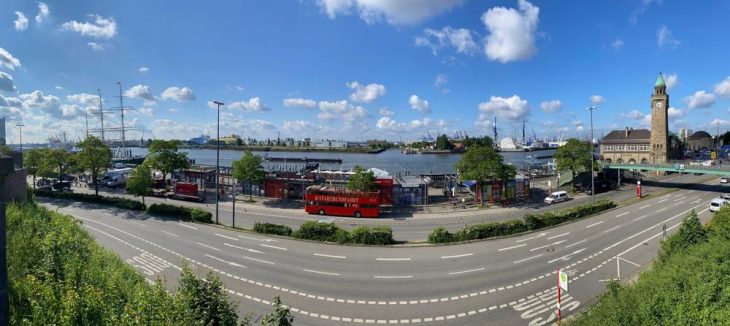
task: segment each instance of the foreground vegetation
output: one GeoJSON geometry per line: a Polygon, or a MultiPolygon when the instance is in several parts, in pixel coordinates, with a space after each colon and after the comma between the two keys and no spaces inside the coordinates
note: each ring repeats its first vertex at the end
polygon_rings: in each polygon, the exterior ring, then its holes
{"type": "Polygon", "coordinates": [[[558,211],[553,211],[537,214],[528,214],[523,217],[523,220],[512,220],[501,222],[493,222],[470,225],[466,225],[460,229],[455,233],[451,233],[443,227],[439,227],[433,230],[428,237],[428,242],[433,243],[446,243],[490,238],[511,235],[531,230],[536,230],[547,227],[586,217],[591,216],[616,206],[612,201],[606,200],[600,200],[593,203],[586,204],[558,211]]]}
{"type": "Polygon", "coordinates": [[[660,257],[650,271],[642,273],[637,284],[622,286],[617,283],[609,283],[607,292],[601,297],[599,302],[570,325],[730,325],[730,209],[726,209],[716,213],[707,227],[703,227],[694,212],[687,216],[678,231],[662,243],[660,257]]]}
{"type": "MultiPolygon", "coordinates": [[[[211,272],[203,279],[196,276],[189,267],[183,265],[182,276],[176,291],[168,293],[161,280],[151,285],[116,255],[96,244],[91,236],[72,218],[32,204],[11,204],[7,210],[9,299],[10,303],[10,324],[15,325],[224,325],[235,325],[239,323],[236,311],[239,304],[230,299],[216,275],[211,272]]],[[[274,311],[262,319],[265,325],[291,325],[291,317],[288,310],[277,304],[274,311]]],[[[239,322],[243,325],[250,325],[248,317],[239,322]]],[[[281,303],[276,297],[275,303],[281,303]]]]}

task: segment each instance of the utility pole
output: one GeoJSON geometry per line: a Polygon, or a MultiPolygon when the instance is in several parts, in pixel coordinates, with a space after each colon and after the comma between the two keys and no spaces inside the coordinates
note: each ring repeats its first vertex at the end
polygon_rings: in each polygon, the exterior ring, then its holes
{"type": "Polygon", "coordinates": [[[590,111],[590,127],[591,127],[589,143],[590,149],[591,171],[590,170],[591,176],[591,193],[592,201],[595,202],[595,196],[594,173],[594,160],[593,127],[593,111],[599,109],[595,106],[591,106],[586,109],[590,111]]]}
{"type": "Polygon", "coordinates": [[[216,143],[217,147],[216,152],[216,211],[215,209],[216,215],[216,224],[220,223],[218,217],[219,215],[219,197],[220,185],[219,172],[220,168],[219,164],[220,144],[220,106],[225,104],[224,103],[217,101],[212,102],[217,105],[217,139],[216,143]]]}
{"type": "Polygon", "coordinates": [[[19,127],[19,134],[20,150],[21,154],[23,152],[23,148],[22,133],[22,127],[26,126],[21,122],[21,123],[16,124],[17,127],[19,127]]]}

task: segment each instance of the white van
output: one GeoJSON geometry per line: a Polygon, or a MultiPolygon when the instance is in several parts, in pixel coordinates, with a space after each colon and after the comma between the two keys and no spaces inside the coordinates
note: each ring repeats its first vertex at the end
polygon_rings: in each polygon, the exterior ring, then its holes
{"type": "Polygon", "coordinates": [[[722,207],[730,205],[730,202],[722,198],[715,198],[717,199],[713,199],[710,203],[709,211],[714,212],[715,212],[719,211],[722,207]]]}
{"type": "Polygon", "coordinates": [[[114,187],[124,185],[126,182],[126,180],[131,174],[133,170],[132,168],[125,168],[119,169],[110,170],[104,174],[101,181],[102,185],[109,187],[114,187]]]}
{"type": "Polygon", "coordinates": [[[565,201],[568,197],[568,195],[566,191],[559,191],[551,193],[548,197],[547,196],[544,200],[544,201],[548,205],[565,201]]]}

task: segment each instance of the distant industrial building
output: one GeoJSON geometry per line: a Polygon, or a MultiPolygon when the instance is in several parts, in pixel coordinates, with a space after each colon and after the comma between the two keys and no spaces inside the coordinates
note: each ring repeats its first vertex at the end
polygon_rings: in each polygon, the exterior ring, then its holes
{"type": "Polygon", "coordinates": [[[0,118],[0,145],[6,145],[6,137],[5,122],[5,118],[3,117],[4,118],[0,118]]]}
{"type": "Polygon", "coordinates": [[[192,143],[200,145],[206,144],[209,141],[210,137],[206,135],[201,135],[201,136],[193,138],[191,138],[187,141],[190,143],[192,143]]]}

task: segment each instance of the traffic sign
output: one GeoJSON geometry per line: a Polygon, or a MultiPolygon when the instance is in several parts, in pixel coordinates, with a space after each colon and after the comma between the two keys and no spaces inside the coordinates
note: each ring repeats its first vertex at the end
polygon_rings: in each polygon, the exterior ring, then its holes
{"type": "Polygon", "coordinates": [[[564,291],[568,291],[569,277],[567,272],[562,269],[560,269],[559,272],[559,284],[560,288],[564,290],[564,291]]]}

